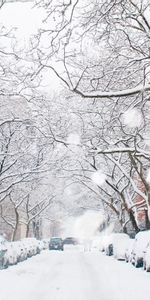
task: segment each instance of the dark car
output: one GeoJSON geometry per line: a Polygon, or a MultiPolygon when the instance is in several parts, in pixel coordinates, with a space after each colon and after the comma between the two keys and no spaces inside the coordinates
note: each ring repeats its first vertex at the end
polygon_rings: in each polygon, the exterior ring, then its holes
{"type": "Polygon", "coordinates": [[[73,237],[68,237],[64,239],[63,244],[66,245],[64,244],[69,245],[76,245],[77,244],[77,240],[73,237]]]}
{"type": "Polygon", "coordinates": [[[50,240],[49,246],[49,250],[59,250],[63,251],[64,250],[63,246],[63,242],[62,238],[58,237],[52,237],[50,240]]]}

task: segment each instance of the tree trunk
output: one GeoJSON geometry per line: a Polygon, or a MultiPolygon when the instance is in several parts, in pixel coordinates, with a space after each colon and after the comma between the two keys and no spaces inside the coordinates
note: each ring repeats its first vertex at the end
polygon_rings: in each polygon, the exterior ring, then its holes
{"type": "Polygon", "coordinates": [[[145,210],[145,226],[148,231],[150,228],[150,222],[148,214],[148,210],[145,210]]]}
{"type": "Polygon", "coordinates": [[[135,233],[138,233],[140,230],[135,219],[134,213],[133,212],[131,208],[129,211],[128,209],[128,212],[130,219],[132,225],[134,230],[135,230],[135,233]]]}
{"type": "Polygon", "coordinates": [[[28,223],[26,227],[26,239],[29,235],[29,229],[30,223],[28,223]]]}
{"type": "Polygon", "coordinates": [[[19,228],[19,214],[16,208],[15,209],[15,214],[16,220],[15,221],[15,225],[12,235],[12,241],[18,240],[17,236],[19,228]]]}

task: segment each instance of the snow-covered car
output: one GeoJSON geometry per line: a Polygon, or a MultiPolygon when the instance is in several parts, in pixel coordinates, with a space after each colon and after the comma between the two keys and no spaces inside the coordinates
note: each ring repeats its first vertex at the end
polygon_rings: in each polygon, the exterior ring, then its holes
{"type": "Polygon", "coordinates": [[[103,240],[104,244],[104,250],[105,254],[109,256],[113,255],[113,240],[114,234],[109,234],[108,236],[107,234],[103,240]]]}
{"type": "Polygon", "coordinates": [[[18,256],[16,248],[12,242],[8,242],[7,245],[7,252],[5,253],[5,257],[8,263],[8,265],[12,265],[17,264],[18,260],[18,256]]]}
{"type": "Polygon", "coordinates": [[[101,237],[97,237],[93,238],[93,239],[91,243],[91,250],[94,251],[100,251],[101,249],[100,250],[101,246],[101,237]]]}
{"type": "Polygon", "coordinates": [[[121,260],[125,260],[125,252],[128,241],[130,239],[128,235],[124,233],[117,233],[113,235],[113,254],[116,259],[121,260]]]}
{"type": "Polygon", "coordinates": [[[37,254],[38,252],[38,241],[34,238],[25,238],[23,239],[22,240],[22,241],[26,247],[27,249],[27,256],[30,257],[37,254]]]}
{"type": "Polygon", "coordinates": [[[125,259],[126,262],[131,262],[132,258],[132,252],[134,243],[134,239],[130,239],[126,241],[125,257],[125,259]]]}
{"type": "Polygon", "coordinates": [[[25,246],[27,253],[27,258],[31,257],[33,254],[32,246],[30,242],[25,238],[20,241],[23,242],[25,246]]]}
{"type": "Polygon", "coordinates": [[[108,250],[106,250],[109,244],[113,242],[112,241],[111,234],[107,234],[109,235],[101,235],[92,242],[92,247],[94,247],[98,248],[99,251],[104,252],[105,252],[106,255],[106,251],[108,250]]]}
{"type": "Polygon", "coordinates": [[[37,243],[38,241],[37,252],[38,253],[39,253],[43,250],[44,250],[45,245],[44,244],[43,240],[38,240],[37,243]]]}
{"type": "Polygon", "coordinates": [[[0,269],[7,268],[8,266],[8,260],[6,256],[7,248],[7,241],[4,237],[0,235],[0,269]]]}
{"type": "Polygon", "coordinates": [[[44,248],[43,249],[45,250],[49,248],[49,239],[46,239],[46,238],[42,240],[43,242],[43,246],[44,248]]]}
{"type": "Polygon", "coordinates": [[[103,235],[100,238],[99,250],[103,252],[107,255],[109,256],[113,255],[113,240],[115,233],[111,233],[103,235]]]}
{"type": "Polygon", "coordinates": [[[144,251],[143,262],[143,266],[144,270],[147,270],[145,271],[150,272],[150,241],[147,245],[145,250],[144,251]]]}
{"type": "Polygon", "coordinates": [[[17,258],[18,262],[23,261],[26,259],[27,259],[27,248],[26,248],[24,243],[20,241],[14,241],[13,244],[16,249],[17,253],[17,258]]]}
{"type": "Polygon", "coordinates": [[[143,231],[136,234],[134,243],[131,255],[131,260],[132,264],[136,267],[142,267],[143,265],[143,259],[145,254],[146,248],[148,244],[150,241],[150,230],[146,231],[143,231]]]}
{"type": "Polygon", "coordinates": [[[110,235],[102,235],[99,242],[99,249],[101,252],[105,252],[105,249],[107,245],[108,241],[110,235]]]}

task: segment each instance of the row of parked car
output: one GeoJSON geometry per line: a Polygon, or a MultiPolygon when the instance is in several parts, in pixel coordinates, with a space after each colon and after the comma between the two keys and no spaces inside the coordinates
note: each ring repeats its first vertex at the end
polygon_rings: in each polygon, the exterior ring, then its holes
{"type": "Polygon", "coordinates": [[[8,267],[8,266],[17,264],[19,262],[23,261],[32,256],[40,253],[43,249],[47,249],[48,247],[48,241],[46,240],[40,241],[42,240],[38,240],[35,238],[25,238],[19,241],[9,242],[2,236],[0,236],[0,269],[3,269],[8,267]]]}
{"type": "Polygon", "coordinates": [[[129,263],[129,262],[135,266],[136,267],[142,267],[148,272],[150,272],[150,230],[146,230],[148,231],[142,231],[136,234],[135,238],[131,239],[127,234],[121,233],[115,233],[105,236],[103,236],[93,241],[93,243],[92,247],[98,248],[99,250],[103,252],[107,255],[109,256],[113,255],[116,259],[120,260],[124,260],[129,263]]]}

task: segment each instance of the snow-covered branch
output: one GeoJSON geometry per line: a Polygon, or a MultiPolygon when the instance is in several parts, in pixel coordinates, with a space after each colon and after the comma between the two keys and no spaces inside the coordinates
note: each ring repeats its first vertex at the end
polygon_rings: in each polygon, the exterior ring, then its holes
{"type": "Polygon", "coordinates": [[[148,158],[146,159],[150,158],[150,152],[148,151],[143,151],[145,150],[138,148],[140,147],[133,148],[135,147],[121,147],[113,148],[109,147],[111,148],[104,150],[98,149],[93,152],[96,154],[105,154],[122,153],[129,153],[133,154],[138,157],[142,156],[143,157],[148,158]]]}
{"type": "Polygon", "coordinates": [[[108,155],[107,155],[110,160],[116,165],[117,165],[117,166],[126,177],[130,182],[135,192],[143,198],[147,203],[147,196],[139,189],[138,188],[131,176],[127,173],[123,166],[116,160],[112,157],[108,155]]]}
{"type": "Polygon", "coordinates": [[[126,89],[121,90],[117,91],[111,91],[107,92],[95,91],[97,92],[93,91],[89,92],[90,93],[83,92],[75,88],[73,89],[73,93],[74,92],[84,98],[94,98],[98,99],[103,98],[115,98],[131,96],[135,95],[139,93],[141,93],[141,94],[147,91],[150,91],[150,84],[146,84],[148,85],[138,85],[137,87],[126,89]]]}

